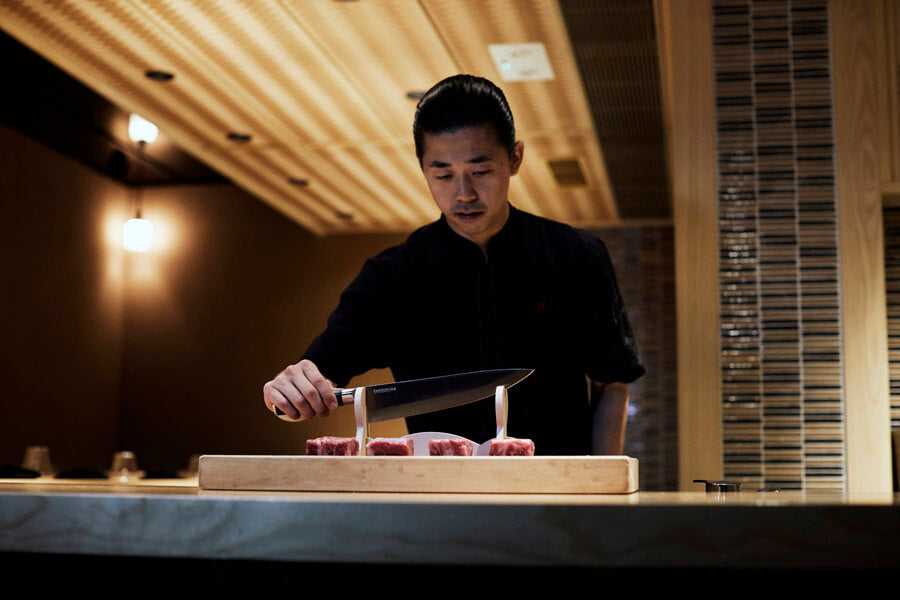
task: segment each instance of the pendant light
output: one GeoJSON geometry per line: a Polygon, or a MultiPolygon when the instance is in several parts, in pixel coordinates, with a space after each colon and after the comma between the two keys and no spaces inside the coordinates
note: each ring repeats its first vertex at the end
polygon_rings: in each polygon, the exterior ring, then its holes
{"type": "MultiPolygon", "coordinates": [[[[126,250],[137,252],[147,252],[152,245],[153,237],[153,226],[150,221],[142,217],[142,185],[138,182],[133,193],[134,203],[134,217],[125,222],[123,229],[123,245],[126,250]]],[[[143,153],[145,144],[154,142],[158,134],[158,128],[152,123],[136,114],[131,114],[129,120],[129,138],[137,144],[139,156],[138,168],[138,181],[140,178],[140,171],[144,158],[143,153]]]]}

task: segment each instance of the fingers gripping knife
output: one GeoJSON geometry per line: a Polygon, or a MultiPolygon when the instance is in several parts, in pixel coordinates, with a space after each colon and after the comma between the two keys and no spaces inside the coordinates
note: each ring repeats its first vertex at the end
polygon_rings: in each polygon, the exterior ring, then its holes
{"type": "MultiPolygon", "coordinates": [[[[365,445],[368,438],[368,423],[375,422],[427,413],[470,403],[494,395],[498,439],[505,437],[508,411],[507,389],[531,374],[532,369],[501,369],[457,374],[335,391],[340,405],[344,405],[352,398],[356,420],[357,430],[356,435],[361,454],[365,454],[365,445]]],[[[452,434],[424,432],[405,436],[413,439],[417,454],[428,455],[428,439],[443,438],[465,439],[452,434]]],[[[483,444],[473,444],[477,454],[488,454],[490,444],[489,440],[483,444]]],[[[294,421],[285,416],[278,408],[273,411],[283,420],[294,421]]]]}

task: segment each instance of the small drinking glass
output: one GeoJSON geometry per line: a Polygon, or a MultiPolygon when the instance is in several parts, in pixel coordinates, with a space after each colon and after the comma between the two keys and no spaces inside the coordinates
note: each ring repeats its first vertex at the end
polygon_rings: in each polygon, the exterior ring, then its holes
{"type": "Polygon", "coordinates": [[[130,451],[120,451],[113,454],[112,466],[108,473],[109,479],[125,482],[133,480],[140,479],[145,473],[139,470],[135,454],[130,451]]]}
{"type": "Polygon", "coordinates": [[[50,458],[49,447],[41,445],[27,446],[21,467],[38,472],[42,476],[49,476],[54,474],[50,458]]]}

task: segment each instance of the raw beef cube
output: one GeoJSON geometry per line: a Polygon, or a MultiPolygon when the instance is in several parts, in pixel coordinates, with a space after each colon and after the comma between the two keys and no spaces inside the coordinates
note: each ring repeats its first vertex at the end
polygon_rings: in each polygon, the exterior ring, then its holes
{"type": "Polygon", "coordinates": [[[535,451],[533,441],[529,439],[506,438],[501,440],[495,439],[491,440],[489,455],[496,456],[533,456],[535,451]]]}
{"type": "Polygon", "coordinates": [[[414,453],[414,441],[410,438],[375,438],[367,443],[366,448],[368,456],[412,456],[414,453]]]}
{"type": "Polygon", "coordinates": [[[473,444],[470,440],[450,439],[435,439],[429,441],[429,455],[434,456],[471,456],[473,453],[473,444]]]}
{"type": "Polygon", "coordinates": [[[321,437],[307,440],[306,447],[306,455],[325,455],[348,456],[358,455],[359,451],[359,445],[356,438],[351,438],[328,436],[321,437]]]}

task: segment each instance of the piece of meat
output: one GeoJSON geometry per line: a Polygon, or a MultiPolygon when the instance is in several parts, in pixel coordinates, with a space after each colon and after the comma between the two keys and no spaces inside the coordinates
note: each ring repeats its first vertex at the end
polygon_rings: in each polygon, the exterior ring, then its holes
{"type": "Polygon", "coordinates": [[[473,452],[473,444],[470,440],[450,439],[435,439],[429,441],[429,455],[434,456],[472,456],[473,452]]]}
{"type": "Polygon", "coordinates": [[[489,455],[494,456],[534,456],[534,442],[529,439],[507,438],[502,440],[494,439],[491,440],[489,455]]]}
{"type": "Polygon", "coordinates": [[[359,445],[356,438],[352,438],[329,436],[316,438],[307,440],[306,445],[306,455],[320,455],[349,456],[358,455],[359,451],[359,445]]]}
{"type": "Polygon", "coordinates": [[[410,438],[375,438],[366,444],[367,456],[412,456],[414,453],[414,441],[410,438]]]}

